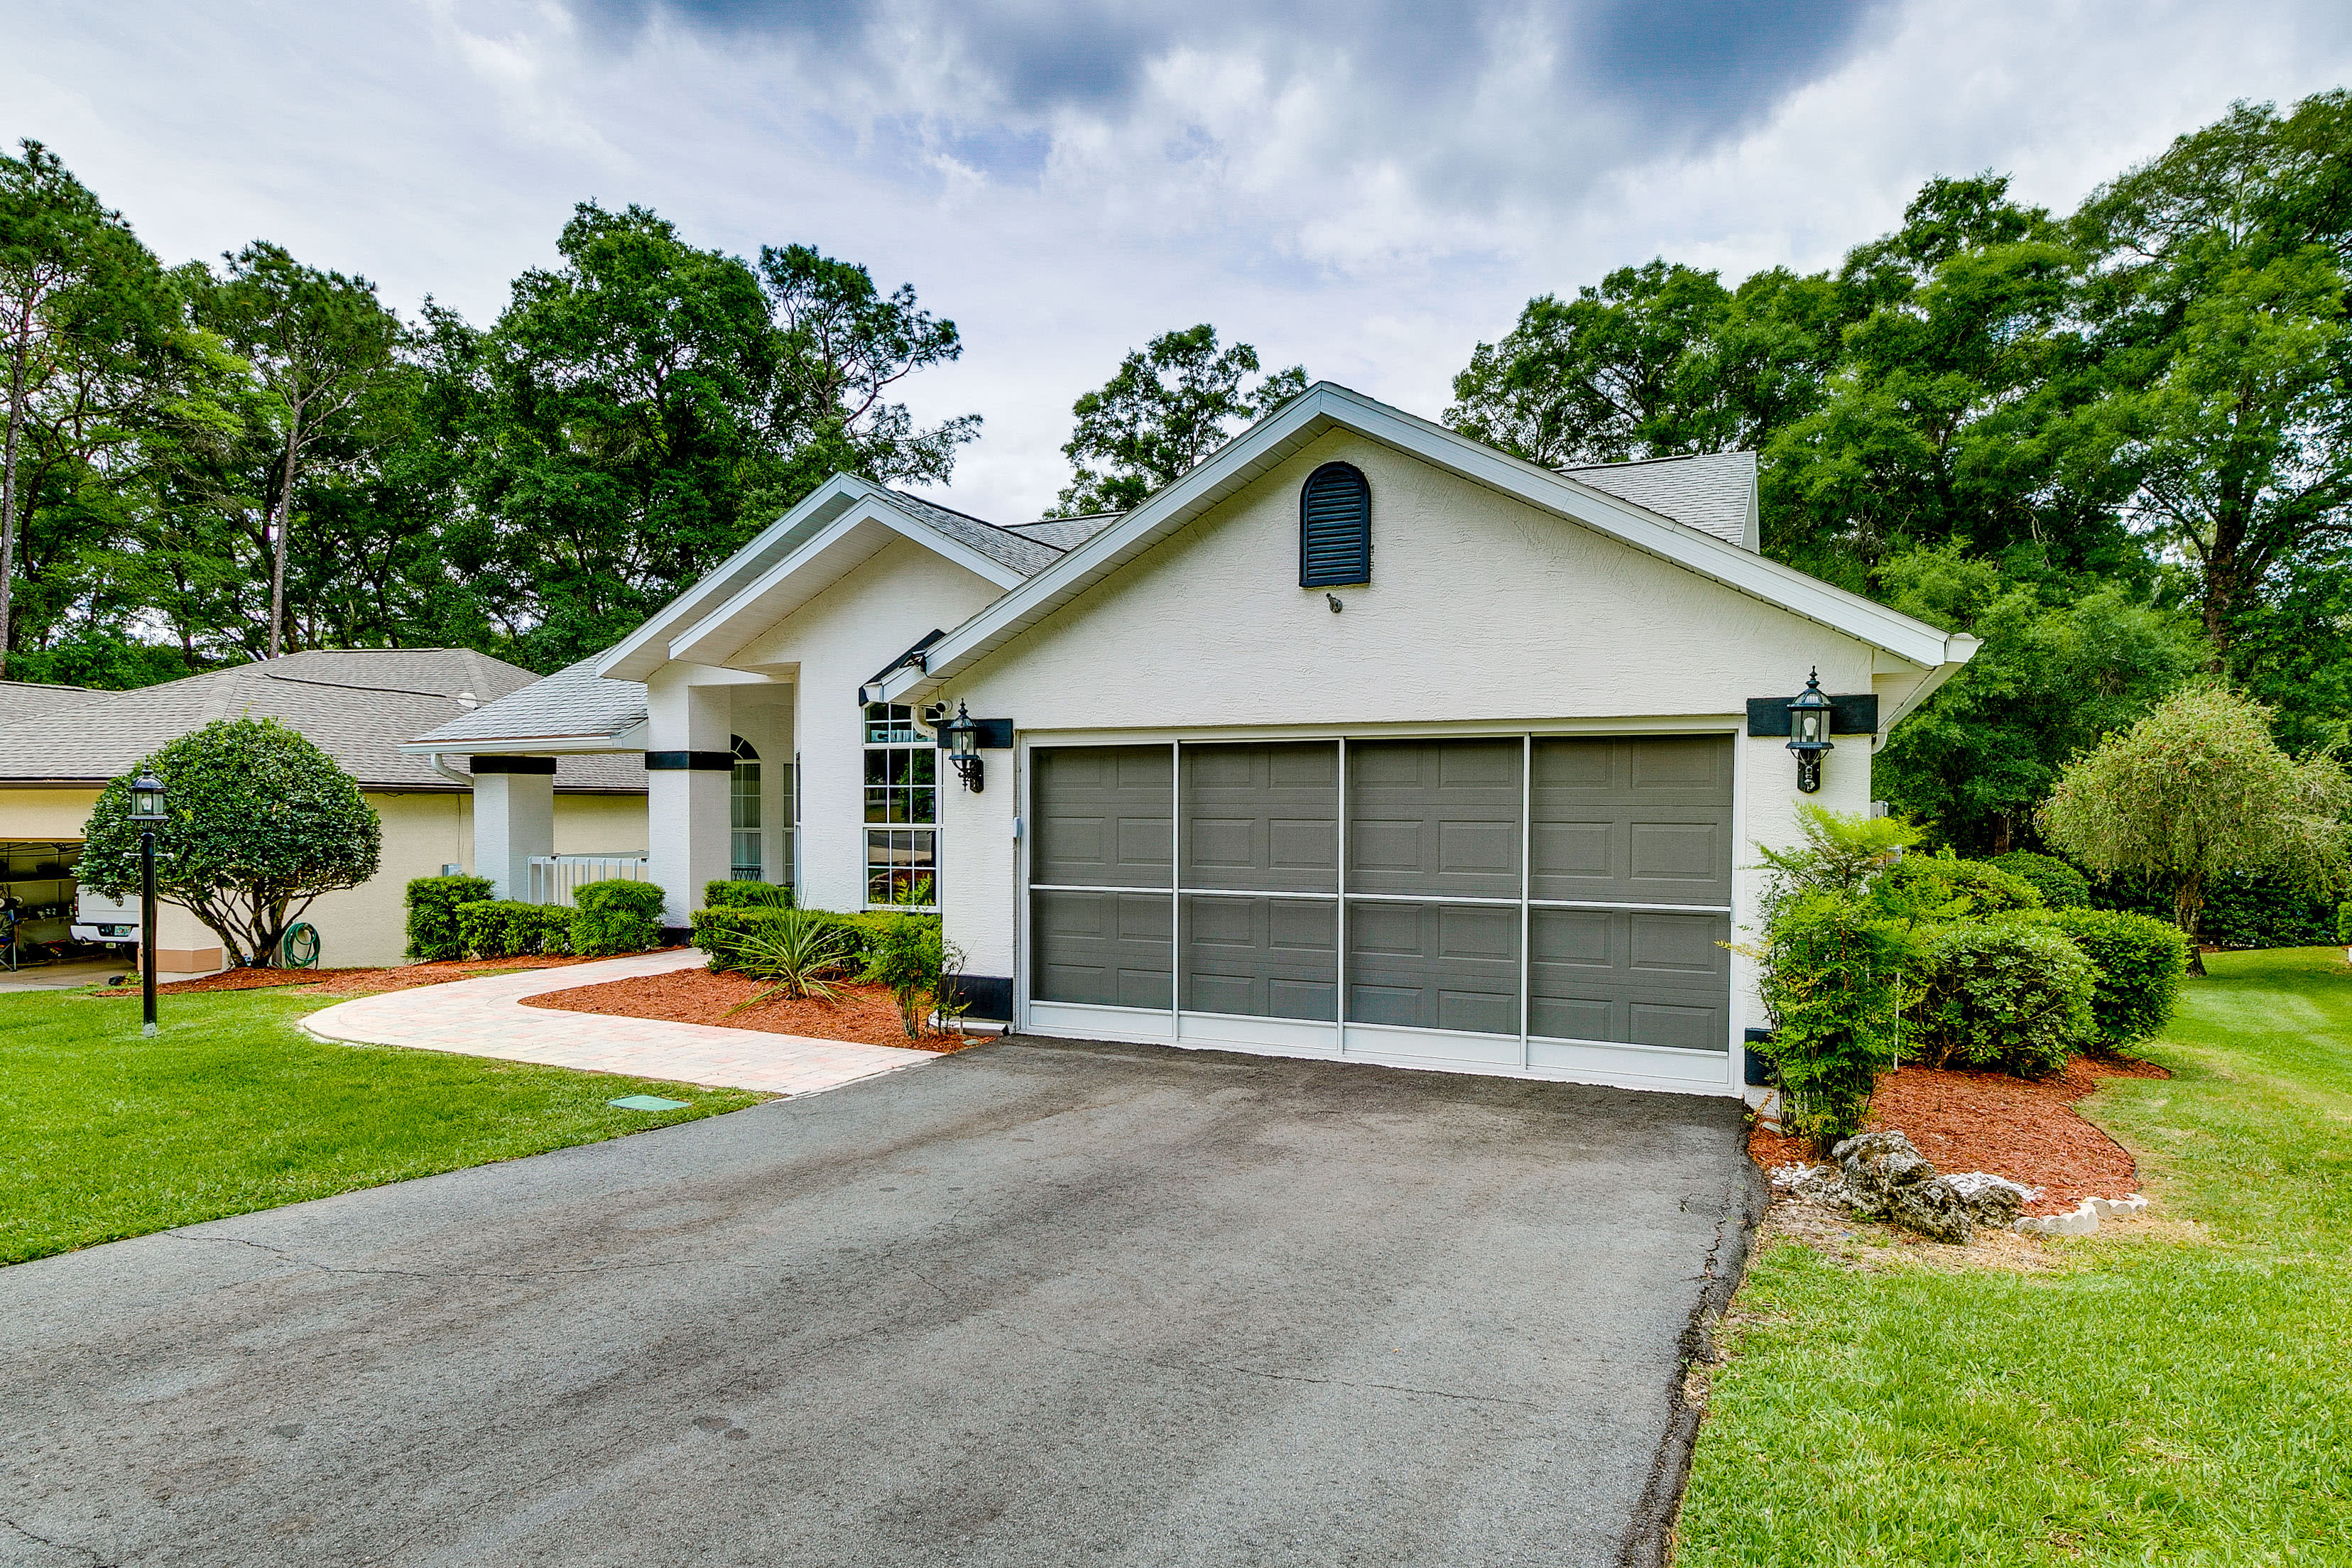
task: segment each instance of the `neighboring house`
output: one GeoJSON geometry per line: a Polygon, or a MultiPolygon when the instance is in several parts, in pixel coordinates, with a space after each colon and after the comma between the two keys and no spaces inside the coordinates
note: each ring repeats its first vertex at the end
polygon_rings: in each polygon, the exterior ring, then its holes
{"type": "MultiPolygon", "coordinates": [[[[467,649],[308,651],[124,692],[0,686],[0,857],[18,870],[49,874],[24,901],[31,908],[63,910],[26,928],[27,941],[63,940],[75,892],[71,872],[98,791],[169,742],[215,719],[275,718],[301,731],[357,779],[383,825],[382,870],[365,886],[321,896],[304,917],[320,931],[322,964],[363,965],[399,962],[404,944],[404,886],[411,879],[472,863],[474,780],[458,767],[402,752],[406,738],[532,685],[532,673],[467,649]]],[[[546,856],[561,850],[635,860],[646,849],[645,771],[634,756],[576,758],[551,779],[546,856]]],[[[184,973],[215,970],[224,962],[217,938],[181,908],[166,905],[159,921],[158,968],[184,973]]]]}
{"type": "Polygon", "coordinates": [[[416,737],[411,752],[475,754],[478,839],[479,862],[514,864],[545,851],[543,759],[641,752],[650,786],[650,872],[681,923],[706,880],[735,875],[795,882],[805,904],[838,908],[932,896],[966,959],[974,1011],[1034,1031],[1736,1095],[1744,1029],[1762,1022],[1748,965],[1724,947],[1757,911],[1756,843],[1794,843],[1801,800],[1786,709],[1816,669],[1843,721],[1815,801],[1847,813],[1870,810],[1872,754],[1889,727],[1968,658],[1975,646],[1760,556],[1754,457],[1736,454],[1551,472],[1326,383],[1292,400],[1130,513],[1003,527],[838,475],[608,652],[416,737]],[[940,720],[965,710],[983,722],[978,788],[962,784],[936,742],[940,720]]]}

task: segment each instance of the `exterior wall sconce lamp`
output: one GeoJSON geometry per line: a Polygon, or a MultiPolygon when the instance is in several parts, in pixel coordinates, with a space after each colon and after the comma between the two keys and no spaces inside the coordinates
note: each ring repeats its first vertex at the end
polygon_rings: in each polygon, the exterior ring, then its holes
{"type": "Polygon", "coordinates": [[[1811,795],[1821,790],[1822,753],[1834,747],[1831,736],[1833,704],[1832,699],[1821,690],[1816,668],[1809,677],[1805,690],[1787,705],[1790,723],[1788,749],[1797,755],[1799,792],[1811,795]]]}
{"type": "Polygon", "coordinates": [[[984,764],[978,753],[981,723],[970,717],[966,704],[959,700],[957,717],[944,725],[940,731],[948,742],[949,760],[959,774],[965,788],[974,794],[982,793],[984,782],[984,764]]]}
{"type": "Polygon", "coordinates": [[[141,826],[142,919],[141,950],[142,1005],[142,1036],[152,1037],[157,1034],[156,967],[157,914],[155,864],[157,827],[166,821],[164,786],[150,770],[143,767],[130,784],[130,806],[124,819],[141,826]]]}

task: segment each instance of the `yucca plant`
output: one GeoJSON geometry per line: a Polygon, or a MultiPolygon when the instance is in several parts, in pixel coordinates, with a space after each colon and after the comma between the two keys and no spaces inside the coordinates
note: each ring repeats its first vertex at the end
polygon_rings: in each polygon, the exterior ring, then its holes
{"type": "Polygon", "coordinates": [[[750,929],[720,935],[728,968],[772,984],[728,1011],[731,1014],[781,994],[792,999],[812,999],[829,1003],[837,1000],[840,987],[835,983],[848,963],[845,934],[819,912],[795,909],[778,910],[774,918],[750,929]]]}

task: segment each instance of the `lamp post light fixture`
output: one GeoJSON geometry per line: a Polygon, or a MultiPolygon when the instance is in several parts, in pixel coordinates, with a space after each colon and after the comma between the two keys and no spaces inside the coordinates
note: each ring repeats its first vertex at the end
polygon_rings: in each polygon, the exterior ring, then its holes
{"type": "Polygon", "coordinates": [[[1798,787],[1801,793],[1811,794],[1820,791],[1822,775],[1822,753],[1834,748],[1830,737],[1833,710],[1832,700],[1821,690],[1816,668],[1809,677],[1806,689],[1789,704],[1790,738],[1787,748],[1796,754],[1798,765],[1798,787]]]}
{"type": "Polygon", "coordinates": [[[125,819],[141,825],[142,921],[141,949],[142,1000],[142,1036],[152,1037],[157,1033],[156,971],[157,910],[155,874],[155,829],[166,820],[164,786],[149,769],[142,768],[131,784],[131,805],[125,819]]]}
{"type": "Polygon", "coordinates": [[[965,703],[959,700],[957,717],[942,727],[941,732],[948,741],[949,760],[957,772],[966,789],[975,794],[983,792],[984,764],[977,753],[980,726],[969,714],[965,703]]]}

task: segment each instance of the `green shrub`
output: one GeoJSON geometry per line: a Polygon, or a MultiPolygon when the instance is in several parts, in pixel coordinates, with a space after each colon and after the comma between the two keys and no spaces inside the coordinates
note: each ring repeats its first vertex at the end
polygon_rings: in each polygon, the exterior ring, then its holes
{"type": "Polygon", "coordinates": [[[1958,858],[1948,850],[1933,856],[1909,855],[1887,868],[1871,888],[1874,898],[1890,911],[1926,920],[1976,918],[2043,907],[2042,898],[2032,882],[1989,862],[1958,858]]]}
{"type": "Polygon", "coordinates": [[[406,888],[406,956],[422,963],[463,959],[467,948],[456,911],[461,904],[488,900],[493,885],[488,878],[450,875],[411,879],[406,888]]]}
{"type": "MultiPolygon", "coordinates": [[[[697,910],[690,914],[692,945],[710,955],[710,968],[716,971],[733,967],[729,960],[731,939],[738,933],[772,928],[787,911],[779,909],[723,907],[697,910]]],[[[814,910],[801,912],[819,918],[842,937],[845,962],[862,969],[881,924],[895,918],[933,919],[938,917],[902,917],[880,910],[847,914],[814,910]]]]}
{"type": "Polygon", "coordinates": [[[2154,1036],[2171,1016],[2183,984],[2189,953],[2187,940],[2171,922],[2128,912],[2082,908],[2053,910],[2046,917],[2050,926],[2063,933],[2090,961],[2095,975],[2092,1008],[2101,1047],[2116,1051],[2154,1036]]]}
{"type": "Polygon", "coordinates": [[[2336,942],[2352,946],[2352,900],[2338,906],[2336,920],[2336,942]]]}
{"type": "Polygon", "coordinates": [[[2053,857],[2023,851],[2015,851],[1992,858],[1987,864],[2026,881],[2039,892],[2043,906],[2052,910],[2088,908],[2091,902],[2090,880],[2072,865],[2053,857]]]}
{"type": "Polygon", "coordinates": [[[574,890],[573,951],[582,954],[606,955],[643,952],[660,944],[660,915],[666,895],[659,886],[630,879],[610,879],[581,884],[574,890]]]}
{"type": "Polygon", "coordinates": [[[704,905],[709,908],[752,908],[775,909],[794,907],[796,902],[792,887],[751,880],[712,880],[706,884],[704,905]]]}
{"type": "Polygon", "coordinates": [[[1775,1026],[1764,1050],[1775,1065],[1785,1098],[1783,1124],[1823,1151],[1860,1129],[1878,1074],[1895,1065],[1905,973],[1916,939],[1908,924],[1874,909],[1864,895],[1833,887],[1813,887],[1778,901],[1760,950],[1762,994],[1775,1026]]]}
{"type": "Polygon", "coordinates": [[[515,900],[480,900],[457,905],[457,915],[467,950],[473,957],[489,959],[564,952],[571,942],[574,918],[573,910],[515,900]]]}
{"type": "Polygon", "coordinates": [[[2046,1077],[2098,1039],[2092,1005],[2097,976],[2091,961],[2066,935],[2042,921],[1968,921],[1945,924],[1929,932],[1918,955],[1919,994],[1911,1008],[1905,1054],[1929,1066],[2001,1069],[2024,1077],[2046,1077]]]}
{"type": "Polygon", "coordinates": [[[962,954],[945,942],[940,924],[937,918],[897,914],[887,916],[876,931],[859,979],[888,988],[898,1008],[904,1031],[910,1037],[919,1036],[928,1010],[948,986],[947,975],[961,971],[962,954]]]}

